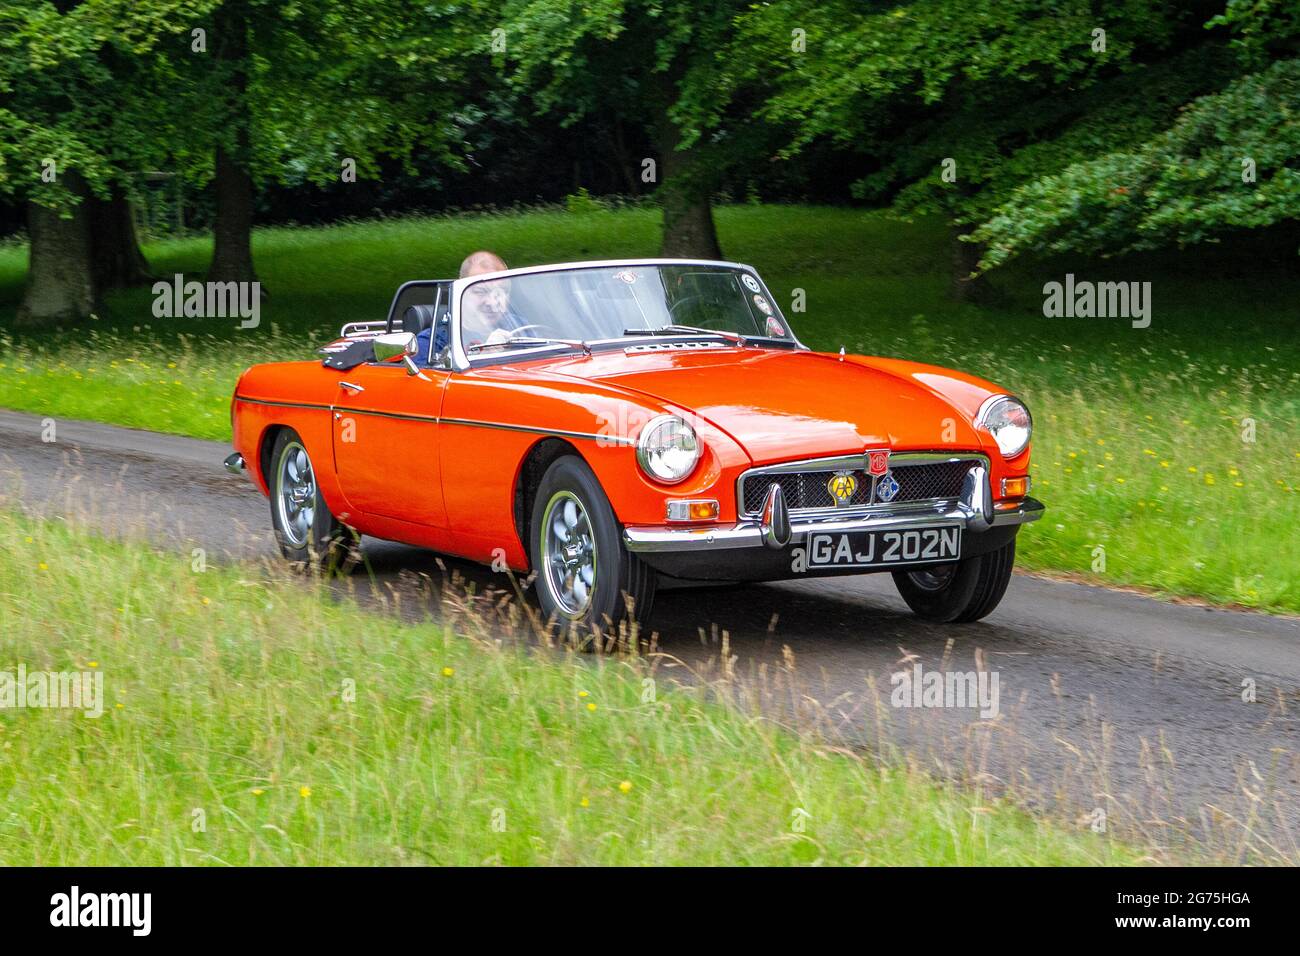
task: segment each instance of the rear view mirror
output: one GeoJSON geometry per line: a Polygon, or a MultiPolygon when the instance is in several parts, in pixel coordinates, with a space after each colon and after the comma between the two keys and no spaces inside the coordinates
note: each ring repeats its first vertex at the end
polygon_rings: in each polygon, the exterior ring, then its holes
{"type": "Polygon", "coordinates": [[[378,335],[373,341],[375,354],[378,361],[383,362],[399,356],[408,356],[413,355],[416,349],[416,337],[414,333],[406,332],[394,332],[378,335]]]}

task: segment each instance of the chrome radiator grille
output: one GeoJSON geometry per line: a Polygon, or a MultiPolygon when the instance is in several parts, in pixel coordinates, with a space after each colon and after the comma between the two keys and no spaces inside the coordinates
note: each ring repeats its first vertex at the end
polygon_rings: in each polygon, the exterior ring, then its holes
{"type": "Polygon", "coordinates": [[[901,455],[891,460],[889,471],[899,486],[897,493],[886,503],[877,496],[877,480],[868,473],[863,457],[804,462],[795,467],[787,465],[756,469],[742,475],[738,486],[742,515],[760,514],[770,484],[779,483],[789,512],[831,511],[929,501],[956,500],[960,495],[965,477],[973,465],[981,462],[982,458],[957,456],[924,456],[911,460],[901,455]],[[828,486],[834,475],[847,473],[856,480],[856,487],[849,501],[838,505],[828,486]]]}

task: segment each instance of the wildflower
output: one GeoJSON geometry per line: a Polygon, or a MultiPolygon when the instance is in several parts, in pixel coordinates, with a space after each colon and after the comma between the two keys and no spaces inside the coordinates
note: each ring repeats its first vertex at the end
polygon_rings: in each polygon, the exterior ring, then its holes
{"type": "Polygon", "coordinates": [[[312,791],[310,787],[305,785],[299,788],[300,797],[305,799],[311,797],[312,791]]]}
{"type": "Polygon", "coordinates": [[[453,668],[449,666],[445,666],[442,670],[442,675],[449,678],[453,676],[455,672],[453,668]]]}
{"type": "Polygon", "coordinates": [[[619,790],[624,794],[628,793],[633,789],[633,785],[630,781],[624,780],[619,785],[619,790]]]}
{"type": "Polygon", "coordinates": [[[252,788],[251,793],[255,796],[262,796],[266,791],[262,788],[252,788]]]}
{"type": "Polygon", "coordinates": [[[580,801],[580,806],[584,808],[589,807],[590,803],[589,799],[587,797],[583,797],[580,801]]]}
{"type": "Polygon", "coordinates": [[[589,702],[587,705],[587,711],[593,712],[597,710],[597,705],[593,702],[589,702]]]}

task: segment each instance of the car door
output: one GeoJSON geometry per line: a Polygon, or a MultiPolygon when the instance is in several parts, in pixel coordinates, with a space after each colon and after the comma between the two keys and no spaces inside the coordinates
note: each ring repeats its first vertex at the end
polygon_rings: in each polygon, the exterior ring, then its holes
{"type": "Polygon", "coordinates": [[[369,363],[341,373],[332,415],[334,458],[340,487],[351,508],[361,513],[399,519],[430,527],[446,528],[439,449],[440,431],[438,420],[448,372],[437,369],[423,369],[419,375],[411,375],[402,363],[369,363]]]}

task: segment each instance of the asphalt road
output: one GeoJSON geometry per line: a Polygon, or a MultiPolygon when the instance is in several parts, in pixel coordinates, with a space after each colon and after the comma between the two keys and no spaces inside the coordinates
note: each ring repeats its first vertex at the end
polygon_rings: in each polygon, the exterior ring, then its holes
{"type": "MultiPolygon", "coordinates": [[[[1164,839],[1184,829],[1216,843],[1300,862],[1300,619],[1169,604],[1129,593],[1017,575],[1000,607],[982,623],[948,627],[925,624],[910,616],[886,574],[786,583],[661,591],[653,623],[663,676],[691,681],[733,677],[728,687],[787,722],[815,721],[853,745],[875,747],[998,793],[1006,790],[1086,825],[1101,808],[1110,824],[1141,826],[1164,839]],[[985,671],[998,676],[999,715],[987,720],[973,707],[891,707],[891,675],[919,663],[924,670],[985,671]],[[1243,681],[1254,681],[1255,703],[1242,701],[1243,681]]],[[[0,411],[0,495],[36,514],[69,516],[110,533],[141,534],[175,549],[204,547],[211,561],[275,557],[267,503],[246,478],[227,475],[220,466],[229,449],[216,443],[67,420],[56,421],[56,442],[43,442],[41,417],[0,411]]],[[[505,575],[416,549],[366,538],[363,548],[376,579],[353,575],[364,600],[413,615],[446,613],[447,601],[463,607],[468,582],[483,605],[511,587],[505,575]]]]}

